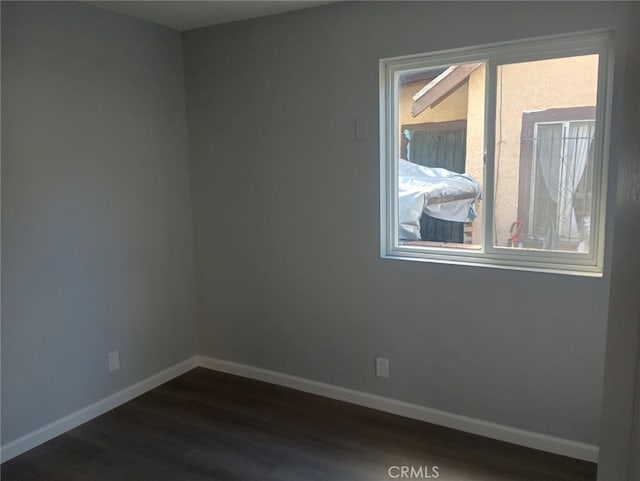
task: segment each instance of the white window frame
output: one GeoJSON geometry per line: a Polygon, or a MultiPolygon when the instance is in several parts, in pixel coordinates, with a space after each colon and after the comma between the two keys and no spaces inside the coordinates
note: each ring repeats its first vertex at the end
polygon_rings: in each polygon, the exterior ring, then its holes
{"type": "Polygon", "coordinates": [[[381,258],[455,264],[602,277],[603,272],[610,113],[611,108],[613,65],[613,34],[609,31],[595,31],[515,41],[415,55],[380,59],[380,184],[381,258]],[[497,67],[501,65],[591,54],[599,54],[597,97],[595,118],[593,180],[590,250],[586,253],[507,248],[494,246],[493,236],[494,214],[494,176],[497,67]],[[485,95],[485,120],[484,139],[485,151],[483,189],[483,232],[481,249],[474,250],[451,247],[426,247],[400,244],[398,240],[398,155],[399,149],[398,94],[399,76],[406,72],[482,61],[486,68],[485,95]]]}

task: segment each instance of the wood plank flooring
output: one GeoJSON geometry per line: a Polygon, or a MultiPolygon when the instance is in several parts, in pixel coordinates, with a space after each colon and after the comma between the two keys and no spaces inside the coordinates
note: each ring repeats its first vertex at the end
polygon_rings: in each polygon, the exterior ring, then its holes
{"type": "Polygon", "coordinates": [[[596,465],[520,447],[268,384],[197,368],[134,400],[3,464],[0,473],[2,481],[212,481],[376,481],[400,479],[402,466],[413,467],[415,479],[437,479],[441,481],[579,481],[596,480],[596,465]]]}

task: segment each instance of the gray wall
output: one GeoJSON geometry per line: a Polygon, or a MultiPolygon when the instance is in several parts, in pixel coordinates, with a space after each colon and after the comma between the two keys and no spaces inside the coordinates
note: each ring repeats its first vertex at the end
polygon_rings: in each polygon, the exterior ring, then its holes
{"type": "MultiPolygon", "coordinates": [[[[609,282],[610,261],[604,280],[381,260],[378,245],[378,58],[595,27],[621,27],[620,44],[624,46],[628,4],[523,4],[353,3],[193,31],[184,34],[197,257],[198,327],[194,324],[191,213],[180,35],[175,32],[81,4],[2,2],[2,444],[104,397],[197,352],[324,381],[526,429],[597,444],[609,288],[613,288],[611,315],[633,333],[636,310],[629,310],[625,279],[637,279],[637,270],[622,268],[614,285],[609,282]],[[372,375],[375,354],[391,358],[391,379],[381,380],[372,375]],[[360,117],[370,118],[370,141],[353,141],[353,121],[360,117]],[[106,368],[106,352],[120,349],[122,369],[110,376],[106,368]]],[[[619,219],[634,219],[634,183],[626,176],[618,201],[619,219]]],[[[609,392],[633,375],[631,368],[616,376],[629,357],[613,355],[609,392]]],[[[615,124],[620,127],[623,68],[619,57],[615,124]]],[[[619,228],[615,243],[634,253],[633,234],[619,228]]],[[[611,396],[605,411],[610,419],[630,405],[611,396]]],[[[621,415],[605,434],[612,444],[626,429],[621,415]]],[[[610,346],[628,339],[610,322],[610,346]]],[[[629,155],[624,176],[638,169],[629,155]]],[[[619,143],[619,129],[614,131],[614,153],[619,143]]]]}
{"type": "Polygon", "coordinates": [[[168,29],[124,17],[81,3],[2,3],[2,440],[4,444],[195,354],[191,211],[188,170],[188,156],[180,34],[168,29]],[[122,367],[111,376],[107,369],[107,351],[119,349],[122,367]]]}
{"type": "MultiPolygon", "coordinates": [[[[626,26],[629,5],[618,3],[452,3],[411,2],[406,4],[357,2],[187,32],[183,37],[192,168],[198,292],[199,353],[279,371],[538,432],[589,443],[598,444],[610,268],[603,279],[385,260],[379,259],[378,58],[585,29],[626,26]],[[373,361],[376,354],[391,359],[391,378],[385,381],[374,376],[373,361]],[[354,142],[354,119],[368,117],[371,128],[369,141],[354,142]]],[[[617,75],[620,94],[623,75],[617,75]]]]}
{"type": "MultiPolygon", "coordinates": [[[[640,297],[640,251],[637,246],[640,235],[640,138],[638,134],[640,130],[640,32],[634,22],[632,29],[632,39],[626,54],[625,68],[628,72],[629,83],[626,88],[622,109],[624,113],[623,121],[616,127],[624,134],[618,146],[619,169],[615,201],[615,232],[613,246],[613,262],[607,332],[607,359],[604,390],[599,475],[600,481],[612,481],[625,480],[640,481],[640,297]]],[[[634,3],[631,19],[640,19],[640,3],[634,3]]]]}

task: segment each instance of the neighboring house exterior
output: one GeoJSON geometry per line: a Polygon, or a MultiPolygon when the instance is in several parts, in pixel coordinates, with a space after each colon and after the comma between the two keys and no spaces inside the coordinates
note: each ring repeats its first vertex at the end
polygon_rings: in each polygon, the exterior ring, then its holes
{"type": "MultiPolygon", "coordinates": [[[[575,250],[582,248],[583,230],[590,220],[591,142],[593,138],[597,83],[598,56],[592,55],[500,66],[497,77],[498,91],[496,119],[496,154],[495,231],[498,245],[506,245],[510,242],[512,226],[520,229],[519,238],[525,247],[575,250]]],[[[443,167],[470,174],[483,185],[484,142],[485,68],[483,64],[473,64],[457,78],[447,78],[446,68],[409,74],[401,80],[399,96],[399,111],[401,143],[401,156],[430,167],[443,167]],[[424,101],[436,88],[416,100],[416,96],[435,78],[443,76],[441,92],[424,101]]],[[[478,205],[479,217],[466,227],[465,243],[480,244],[482,232],[482,206],[478,205]]]]}

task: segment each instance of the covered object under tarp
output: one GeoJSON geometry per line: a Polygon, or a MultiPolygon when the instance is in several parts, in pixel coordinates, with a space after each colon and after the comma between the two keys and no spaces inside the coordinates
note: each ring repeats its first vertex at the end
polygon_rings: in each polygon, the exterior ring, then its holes
{"type": "Polygon", "coordinates": [[[410,241],[421,240],[420,233],[420,219],[423,213],[437,219],[464,223],[472,221],[477,215],[474,204],[481,196],[481,187],[470,175],[453,172],[443,168],[432,168],[418,165],[400,158],[399,163],[398,183],[399,203],[399,241],[410,241]]]}

